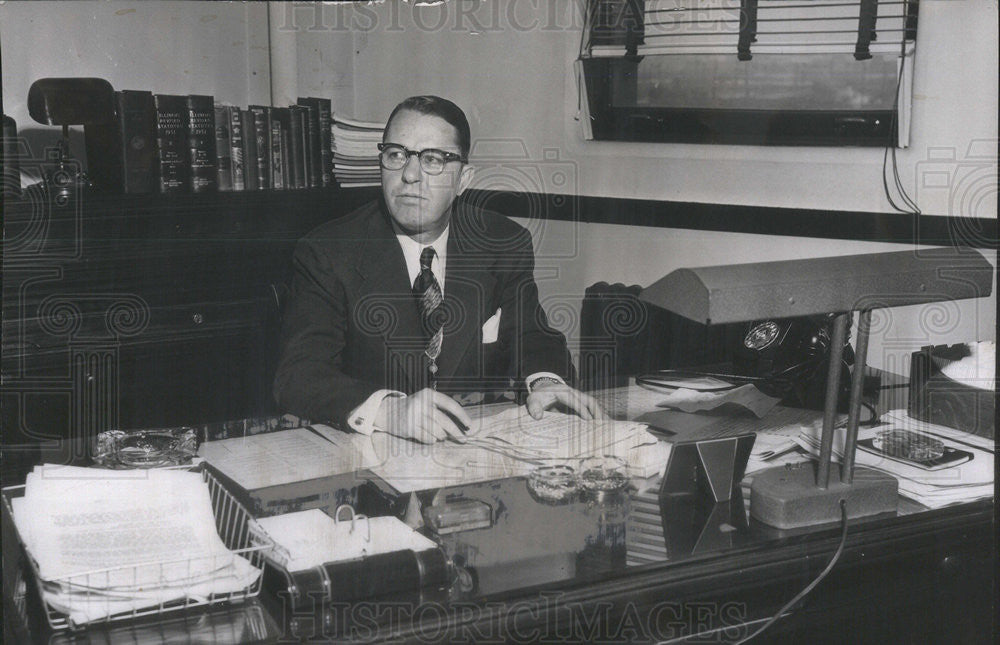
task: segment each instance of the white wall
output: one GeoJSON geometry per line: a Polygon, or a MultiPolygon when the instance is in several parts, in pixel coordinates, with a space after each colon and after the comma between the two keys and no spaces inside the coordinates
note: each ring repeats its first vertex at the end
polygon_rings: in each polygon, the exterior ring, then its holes
{"type": "Polygon", "coordinates": [[[108,80],[115,89],[147,90],[168,94],[206,94],[215,96],[217,101],[239,105],[270,102],[270,90],[267,6],[261,3],[195,2],[111,2],[19,1],[0,3],[0,53],[2,57],[4,112],[16,120],[19,129],[45,129],[30,118],[26,104],[30,83],[45,77],[99,77],[108,80]]]}
{"type": "MultiPolygon", "coordinates": [[[[584,142],[575,118],[577,98],[572,66],[580,36],[579,2],[532,0],[481,0],[422,7],[394,1],[372,6],[321,6],[315,11],[298,11],[288,25],[316,43],[318,34],[327,33],[326,47],[309,52],[318,76],[299,69],[299,77],[318,84],[331,75],[354,75],[353,102],[342,96],[341,108],[362,119],[382,119],[399,99],[414,93],[438,93],[454,99],[467,110],[476,137],[513,139],[524,143],[534,160],[548,147],[576,163],[579,170],[576,188],[581,194],[735,204],[893,212],[882,191],[882,150],[865,148],[792,148],[584,142]],[[352,41],[354,56],[344,56],[344,40],[352,41]]],[[[983,142],[995,163],[997,130],[997,3],[992,0],[927,0],[921,4],[914,84],[911,148],[897,153],[903,183],[918,199],[925,213],[996,217],[996,183],[989,196],[977,190],[973,202],[954,206],[918,187],[917,176],[929,158],[952,152],[961,161],[975,142],[983,142]]]]}
{"type": "MultiPolygon", "coordinates": [[[[384,119],[398,99],[417,93],[437,93],[454,99],[468,112],[475,137],[474,161],[480,169],[478,187],[617,197],[840,210],[892,212],[882,190],[880,150],[856,148],[791,148],[583,142],[576,117],[577,93],[572,67],[579,39],[579,3],[562,0],[462,0],[425,8],[391,0],[382,4],[272,3],[270,14],[265,4],[208,2],[12,2],[0,3],[0,50],[2,54],[4,107],[22,127],[33,126],[24,106],[30,82],[44,76],[101,76],[118,89],[147,89],[163,93],[205,93],[238,105],[270,101],[270,46],[281,47],[277,71],[289,70],[275,85],[279,92],[331,97],[335,111],[362,119],[384,119]]],[[[996,0],[926,0],[921,3],[910,148],[898,152],[901,180],[927,214],[996,218],[997,61],[996,0]]],[[[680,266],[852,253],[901,247],[894,245],[533,220],[526,214],[539,251],[538,272],[543,298],[577,307],[586,286],[599,280],[645,284],[680,266]]],[[[922,344],[996,338],[995,296],[982,303],[895,310],[872,343],[872,364],[900,366],[906,353],[922,344]]],[[[572,335],[575,320],[561,324],[572,335]]]]}

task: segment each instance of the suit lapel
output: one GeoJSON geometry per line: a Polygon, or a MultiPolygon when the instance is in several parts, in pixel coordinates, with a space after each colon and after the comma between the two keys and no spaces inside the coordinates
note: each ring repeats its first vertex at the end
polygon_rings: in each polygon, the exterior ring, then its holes
{"type": "MultiPolygon", "coordinates": [[[[411,391],[417,390],[426,383],[422,353],[425,343],[418,312],[401,248],[387,219],[388,215],[380,207],[369,220],[368,233],[360,251],[357,268],[362,284],[360,292],[363,299],[369,299],[369,303],[359,303],[362,307],[372,306],[371,315],[374,320],[392,320],[391,324],[381,325],[387,353],[381,359],[387,361],[387,371],[394,373],[402,373],[411,391]]],[[[387,385],[393,387],[391,374],[386,374],[391,378],[387,385]]],[[[379,360],[379,356],[373,356],[372,360],[379,360]]]]}
{"type": "Polygon", "coordinates": [[[440,378],[449,378],[455,375],[467,353],[478,350],[482,323],[484,319],[487,298],[492,289],[492,279],[487,269],[487,255],[470,244],[464,233],[467,223],[455,221],[464,215],[457,207],[450,226],[445,284],[445,303],[448,313],[443,346],[438,362],[440,378]]]}

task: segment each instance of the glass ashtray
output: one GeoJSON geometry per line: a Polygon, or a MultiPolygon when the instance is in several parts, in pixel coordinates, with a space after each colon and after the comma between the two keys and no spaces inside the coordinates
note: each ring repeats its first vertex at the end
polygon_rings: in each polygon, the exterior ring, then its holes
{"type": "Polygon", "coordinates": [[[555,504],[569,501],[575,497],[578,489],[578,481],[574,469],[565,465],[556,465],[552,466],[542,466],[531,472],[528,477],[527,484],[530,493],[539,501],[555,504]]]}
{"type": "Polygon", "coordinates": [[[939,440],[926,434],[900,429],[892,429],[879,432],[872,438],[872,446],[884,454],[894,457],[920,462],[933,460],[942,457],[945,451],[945,445],[939,440]]]}
{"type": "Polygon", "coordinates": [[[101,467],[116,469],[139,468],[151,468],[183,465],[189,462],[197,453],[197,440],[196,431],[189,427],[177,427],[128,431],[110,430],[98,434],[93,457],[94,462],[101,467]]]}
{"type": "Polygon", "coordinates": [[[581,465],[581,473],[579,479],[579,485],[585,492],[596,493],[602,493],[622,491],[628,486],[630,480],[627,474],[627,465],[624,460],[617,456],[608,456],[591,458],[584,461],[581,465]]]}

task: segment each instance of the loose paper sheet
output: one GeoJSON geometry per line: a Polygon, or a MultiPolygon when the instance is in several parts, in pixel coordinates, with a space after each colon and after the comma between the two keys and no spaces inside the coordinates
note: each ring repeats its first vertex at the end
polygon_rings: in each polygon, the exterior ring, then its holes
{"type": "Polygon", "coordinates": [[[645,478],[664,467],[669,455],[670,445],[659,441],[640,423],[621,421],[585,421],[577,416],[547,410],[540,421],[532,418],[523,406],[507,409],[496,415],[482,418],[470,431],[467,444],[448,441],[427,445],[380,433],[371,436],[380,463],[371,469],[399,492],[407,492],[528,474],[541,465],[564,463],[577,467],[586,458],[612,455],[623,459],[629,467],[629,475],[645,478]]]}

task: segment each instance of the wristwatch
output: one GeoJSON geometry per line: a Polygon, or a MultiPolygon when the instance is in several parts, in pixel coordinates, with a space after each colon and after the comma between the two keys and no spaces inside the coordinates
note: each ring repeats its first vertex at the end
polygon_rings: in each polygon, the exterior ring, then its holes
{"type": "Polygon", "coordinates": [[[527,385],[527,389],[529,393],[531,392],[539,385],[547,383],[561,384],[565,384],[563,380],[549,376],[541,376],[534,379],[529,383],[527,385]]]}

